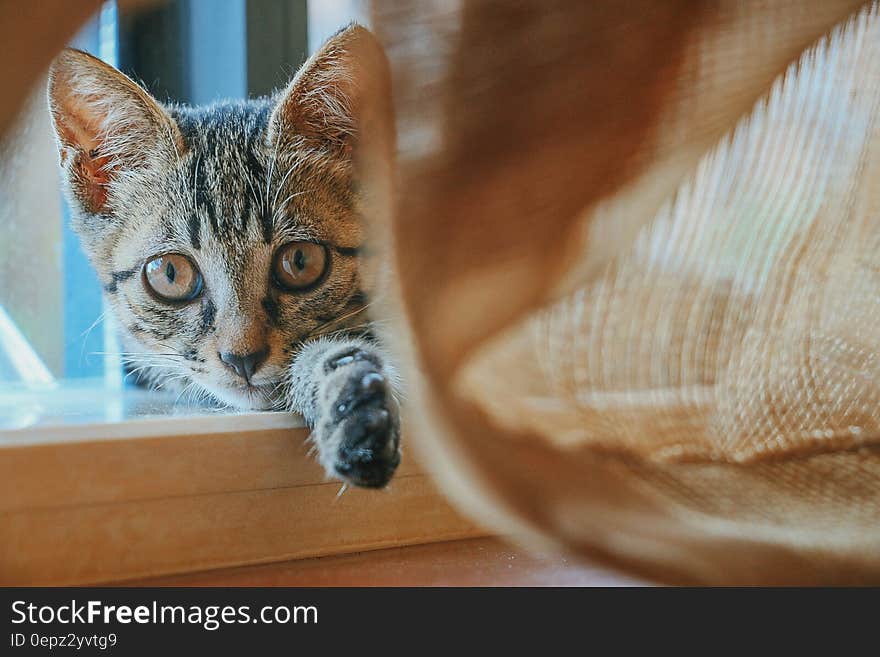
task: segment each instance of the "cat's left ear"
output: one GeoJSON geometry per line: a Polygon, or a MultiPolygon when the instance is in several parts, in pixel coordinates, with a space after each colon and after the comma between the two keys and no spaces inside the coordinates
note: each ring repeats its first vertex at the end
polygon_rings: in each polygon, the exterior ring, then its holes
{"type": "Polygon", "coordinates": [[[335,34],[305,63],[285,90],[279,96],[271,119],[267,140],[272,147],[280,142],[284,145],[290,145],[296,137],[346,153],[350,152],[360,119],[369,95],[375,71],[384,64],[384,56],[376,38],[364,27],[354,24],[335,34]]]}

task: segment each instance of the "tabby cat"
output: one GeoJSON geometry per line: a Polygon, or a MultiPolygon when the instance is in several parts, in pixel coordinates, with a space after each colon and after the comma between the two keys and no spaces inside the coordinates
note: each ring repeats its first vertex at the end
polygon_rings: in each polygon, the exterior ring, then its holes
{"type": "Polygon", "coordinates": [[[161,104],[122,73],[81,51],[64,50],[50,68],[48,98],[59,151],[65,192],[73,210],[73,225],[104,286],[105,296],[120,329],[129,369],[143,382],[180,391],[198,390],[222,404],[245,409],[289,409],[301,413],[311,428],[318,458],[328,474],[358,486],[383,487],[401,461],[395,374],[364,316],[372,286],[359,265],[363,256],[362,196],[354,172],[352,150],[358,111],[357,45],[373,37],[358,25],[339,32],[306,62],[285,90],[274,97],[199,107],[161,104]]]}

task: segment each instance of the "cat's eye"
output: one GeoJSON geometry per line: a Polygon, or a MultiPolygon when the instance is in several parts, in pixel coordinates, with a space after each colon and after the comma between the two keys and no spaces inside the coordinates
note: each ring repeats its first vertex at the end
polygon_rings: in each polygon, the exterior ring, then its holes
{"type": "Polygon", "coordinates": [[[202,290],[203,282],[201,274],[193,262],[185,256],[180,254],[163,254],[146,261],[143,272],[143,278],[148,290],[161,300],[176,303],[188,302],[198,297],[202,290]]]}
{"type": "Polygon", "coordinates": [[[328,261],[327,249],[324,245],[312,242],[302,241],[288,243],[277,250],[273,265],[273,274],[276,284],[285,291],[301,291],[310,287],[319,282],[327,269],[328,261]]]}

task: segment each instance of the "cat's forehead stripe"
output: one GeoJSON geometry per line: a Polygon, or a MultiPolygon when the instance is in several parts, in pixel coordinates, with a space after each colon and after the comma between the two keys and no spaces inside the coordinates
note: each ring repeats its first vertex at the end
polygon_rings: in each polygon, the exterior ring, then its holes
{"type": "Polygon", "coordinates": [[[265,243],[271,242],[274,227],[269,206],[271,200],[266,180],[264,136],[268,126],[271,104],[267,101],[223,102],[207,108],[174,107],[170,109],[178,125],[190,156],[187,171],[183,174],[192,188],[195,210],[187,221],[187,239],[195,250],[202,247],[205,220],[213,235],[222,239],[229,235],[246,234],[252,219],[258,220],[260,233],[265,243]]]}
{"type": "Polygon", "coordinates": [[[200,230],[201,232],[201,220],[198,212],[194,212],[189,216],[188,223],[188,231],[190,243],[194,249],[199,250],[201,247],[200,230]]]}

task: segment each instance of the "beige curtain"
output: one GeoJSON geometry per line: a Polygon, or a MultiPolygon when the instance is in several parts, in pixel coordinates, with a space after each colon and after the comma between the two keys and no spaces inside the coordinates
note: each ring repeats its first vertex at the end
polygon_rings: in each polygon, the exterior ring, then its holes
{"type": "Polygon", "coordinates": [[[533,544],[551,544],[655,580],[686,583],[880,583],[880,126],[880,21],[875,7],[841,0],[637,1],[511,3],[486,0],[378,0],[373,20],[390,62],[396,150],[379,118],[367,126],[375,143],[398,155],[392,186],[377,179],[372,216],[392,267],[383,312],[409,379],[408,439],[451,497],[487,525],[533,544]]]}

